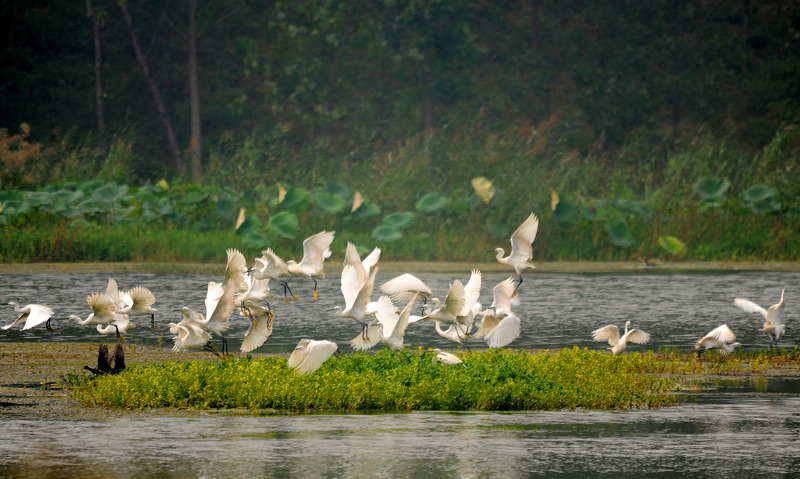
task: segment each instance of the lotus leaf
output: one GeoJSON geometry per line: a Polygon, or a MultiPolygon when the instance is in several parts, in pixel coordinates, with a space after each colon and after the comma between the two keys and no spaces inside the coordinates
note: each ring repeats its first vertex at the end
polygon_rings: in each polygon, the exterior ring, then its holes
{"type": "Polygon", "coordinates": [[[243,222],[239,226],[236,230],[236,234],[245,235],[251,232],[260,232],[263,227],[263,222],[258,216],[254,215],[247,215],[243,222]]]}
{"type": "Polygon", "coordinates": [[[236,213],[236,199],[228,195],[224,195],[219,197],[217,201],[214,209],[214,213],[216,217],[223,220],[227,220],[232,218],[236,213]]]}
{"type": "Polygon", "coordinates": [[[93,191],[92,198],[96,200],[108,203],[116,202],[121,200],[128,194],[128,186],[124,185],[117,185],[112,183],[108,183],[93,191]]]}
{"type": "Polygon", "coordinates": [[[433,193],[429,193],[421,198],[416,204],[416,209],[421,212],[428,213],[434,212],[445,207],[449,201],[447,197],[433,193]]]}
{"type": "Polygon", "coordinates": [[[402,232],[397,228],[391,225],[386,224],[382,224],[373,229],[371,234],[373,238],[379,241],[385,242],[394,241],[399,239],[403,237],[402,232]]]}
{"type": "Polygon", "coordinates": [[[696,192],[705,202],[713,202],[716,200],[721,200],[729,188],[731,183],[726,179],[721,179],[709,176],[701,179],[694,186],[696,192]]]}
{"type": "Polygon", "coordinates": [[[397,212],[388,215],[383,218],[383,223],[392,226],[396,228],[401,229],[405,228],[411,225],[414,220],[415,216],[412,212],[397,212]]]}
{"type": "Polygon", "coordinates": [[[572,227],[580,220],[580,208],[578,204],[568,196],[564,195],[559,195],[555,192],[553,192],[551,206],[553,206],[553,220],[558,226],[565,227],[572,227]]]}
{"type": "Polygon", "coordinates": [[[612,244],[619,247],[628,247],[635,244],[635,240],[626,222],[621,218],[612,218],[604,225],[609,234],[612,244]]]}
{"type": "Polygon", "coordinates": [[[269,230],[287,238],[295,238],[299,230],[299,222],[297,217],[293,212],[285,211],[272,216],[269,220],[268,225],[269,230]]]}
{"type": "Polygon", "coordinates": [[[379,215],[381,211],[378,205],[370,201],[366,200],[353,212],[352,211],[351,215],[354,219],[363,220],[370,219],[375,217],[379,215]]]}
{"type": "Polygon", "coordinates": [[[781,204],[775,200],[777,192],[769,186],[758,184],[752,186],[743,192],[742,196],[748,208],[753,212],[762,214],[780,210],[781,204]]]}
{"type": "Polygon", "coordinates": [[[663,247],[668,253],[674,256],[679,256],[683,255],[686,251],[686,245],[682,241],[675,237],[671,236],[659,236],[658,241],[659,245],[663,247]]]}
{"type": "Polygon", "coordinates": [[[336,193],[329,193],[317,190],[313,194],[313,199],[317,206],[324,211],[331,214],[336,214],[342,212],[346,205],[346,201],[343,197],[336,193]]]}
{"type": "Polygon", "coordinates": [[[258,250],[264,249],[270,245],[269,238],[265,235],[256,231],[249,231],[243,236],[242,240],[244,244],[251,248],[258,250]]]}
{"type": "Polygon", "coordinates": [[[297,187],[291,187],[286,194],[280,203],[280,207],[284,210],[299,212],[305,208],[309,200],[310,195],[307,190],[297,187]]]}

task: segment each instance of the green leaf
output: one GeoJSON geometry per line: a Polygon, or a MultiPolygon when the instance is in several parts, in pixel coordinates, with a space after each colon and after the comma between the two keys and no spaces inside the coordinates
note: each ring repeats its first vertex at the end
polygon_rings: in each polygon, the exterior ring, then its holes
{"type": "Polygon", "coordinates": [[[742,197],[746,204],[747,208],[756,213],[762,214],[780,210],[781,206],[775,199],[777,192],[769,186],[758,184],[752,186],[742,193],[742,197]]]}
{"type": "Polygon", "coordinates": [[[383,223],[394,227],[400,229],[406,228],[412,224],[415,218],[414,214],[410,212],[396,212],[383,217],[383,223]]]}
{"type": "Polygon", "coordinates": [[[119,186],[112,183],[108,183],[95,190],[92,194],[93,199],[109,203],[118,201],[125,197],[128,192],[128,187],[124,185],[119,186]]]}
{"type": "Polygon", "coordinates": [[[251,232],[260,232],[263,227],[263,223],[261,219],[257,216],[253,215],[247,215],[245,219],[236,231],[236,235],[245,235],[251,232]]]}
{"type": "Polygon", "coordinates": [[[668,253],[674,256],[679,256],[683,255],[686,251],[686,245],[682,241],[675,237],[671,236],[659,236],[658,241],[659,245],[663,247],[668,253]]]}
{"type": "Polygon", "coordinates": [[[612,244],[619,247],[629,247],[635,244],[635,240],[628,226],[622,218],[610,218],[605,227],[609,234],[612,244]]]}
{"type": "Polygon", "coordinates": [[[331,214],[336,214],[341,212],[345,209],[346,202],[344,198],[338,194],[334,193],[333,194],[318,190],[313,193],[313,199],[317,206],[324,211],[331,214]]]}
{"type": "Polygon", "coordinates": [[[694,188],[697,193],[706,203],[713,204],[718,204],[723,198],[730,186],[730,182],[726,179],[721,179],[709,176],[701,179],[695,184],[694,188]]]}
{"type": "Polygon", "coordinates": [[[491,233],[495,239],[499,240],[503,239],[507,237],[509,233],[509,227],[504,223],[499,223],[489,222],[487,225],[491,233]]]}
{"type": "Polygon", "coordinates": [[[399,239],[403,237],[402,232],[397,228],[391,225],[386,224],[382,224],[373,229],[371,234],[373,238],[379,241],[385,242],[394,241],[399,239]]]}
{"type": "Polygon", "coordinates": [[[350,215],[355,219],[362,220],[370,219],[375,217],[379,215],[381,211],[379,206],[371,201],[365,200],[359,207],[359,208],[350,215]]]}
{"type": "Polygon", "coordinates": [[[284,211],[273,216],[269,219],[268,226],[269,230],[287,238],[295,238],[299,230],[299,222],[297,217],[293,212],[284,211]]]}
{"type": "Polygon", "coordinates": [[[416,209],[421,212],[430,213],[441,209],[445,207],[449,201],[447,197],[433,193],[429,193],[420,199],[416,204],[416,209]]]}
{"type": "Polygon", "coordinates": [[[269,238],[265,235],[256,231],[249,231],[243,236],[242,240],[246,246],[258,250],[264,249],[270,245],[269,238]]]}
{"type": "Polygon", "coordinates": [[[231,219],[236,212],[236,199],[228,195],[224,195],[219,197],[217,201],[214,209],[214,213],[217,218],[224,220],[231,219]]]}
{"type": "Polygon", "coordinates": [[[342,183],[338,182],[330,181],[326,181],[326,187],[329,194],[342,196],[341,197],[345,200],[346,204],[352,204],[354,194],[351,189],[342,183]]]}
{"type": "Polygon", "coordinates": [[[568,196],[564,195],[558,195],[558,202],[553,212],[553,220],[558,226],[567,228],[576,225],[580,218],[580,208],[578,204],[568,196]]]}
{"type": "Polygon", "coordinates": [[[280,205],[281,209],[298,212],[301,211],[306,207],[310,196],[307,190],[297,187],[293,187],[288,190],[287,191],[286,195],[280,205]]]}

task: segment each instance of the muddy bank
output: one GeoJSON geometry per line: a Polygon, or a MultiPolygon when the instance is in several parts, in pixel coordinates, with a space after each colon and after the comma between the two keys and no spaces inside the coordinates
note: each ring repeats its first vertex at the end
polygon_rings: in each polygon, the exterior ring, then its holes
{"type": "MultiPolygon", "coordinates": [[[[527,274],[548,273],[620,273],[643,272],[653,273],[721,271],[800,271],[800,262],[740,262],[714,261],[660,262],[654,266],[648,266],[639,261],[601,262],[534,262],[537,270],[527,274]]],[[[172,274],[222,274],[225,264],[159,263],[0,263],[0,274],[71,273],[122,273],[126,272],[172,274]]],[[[476,268],[487,274],[501,274],[514,272],[509,268],[491,260],[481,263],[437,262],[402,262],[380,261],[381,272],[412,272],[416,274],[453,273],[461,273],[476,268]]],[[[326,273],[332,276],[341,272],[341,261],[326,262],[326,273]]]]}
{"type": "MultiPolygon", "coordinates": [[[[160,410],[126,411],[83,406],[70,398],[60,385],[62,378],[71,373],[91,375],[89,371],[83,369],[84,364],[96,368],[99,343],[55,343],[34,342],[30,343],[0,343],[0,412],[0,419],[78,419],[101,420],[116,417],[151,416],[206,415],[207,411],[160,410]]],[[[210,353],[194,352],[173,353],[169,348],[143,345],[137,345],[132,348],[126,345],[126,362],[127,366],[152,364],[157,362],[181,360],[190,361],[200,360],[217,361],[210,353]]],[[[252,354],[253,357],[266,357],[268,354],[252,354]]]]}

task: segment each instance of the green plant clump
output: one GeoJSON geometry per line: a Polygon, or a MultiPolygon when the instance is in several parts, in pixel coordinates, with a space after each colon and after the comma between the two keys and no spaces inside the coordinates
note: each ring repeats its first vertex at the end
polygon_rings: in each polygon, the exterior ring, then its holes
{"type": "Polygon", "coordinates": [[[300,376],[288,367],[285,358],[253,359],[249,357],[220,361],[170,362],[144,367],[130,367],[121,374],[97,378],[81,375],[69,375],[66,386],[74,398],[87,405],[129,409],[158,408],[224,408],[273,409],[285,412],[308,413],[374,411],[449,410],[552,410],[581,408],[620,409],[667,406],[682,402],[683,398],[673,393],[679,381],[661,374],[671,363],[657,360],[652,353],[617,356],[575,348],[540,354],[503,350],[466,354],[462,364],[451,366],[434,363],[434,353],[421,351],[396,354],[385,350],[373,355],[359,353],[331,358],[315,373],[300,376]]]}

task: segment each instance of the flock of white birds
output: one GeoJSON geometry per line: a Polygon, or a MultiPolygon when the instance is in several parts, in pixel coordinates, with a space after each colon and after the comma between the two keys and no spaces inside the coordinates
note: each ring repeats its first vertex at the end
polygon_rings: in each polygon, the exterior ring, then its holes
{"type": "MultiPolygon", "coordinates": [[[[483,339],[489,348],[503,348],[520,337],[521,319],[512,311],[519,303],[517,291],[523,281],[522,272],[535,267],[530,261],[539,223],[536,215],[532,212],[510,237],[511,251],[507,257],[502,247],[495,250],[497,261],[514,269],[517,280],[512,276],[494,286],[492,306],[484,310],[479,300],[482,284],[481,271],[473,270],[465,286],[458,278],[452,282],[444,300],[434,297],[431,288],[413,274],[400,275],[378,286],[382,294],[376,301],[372,301],[381,250],[376,248],[362,260],[354,244],[348,242],[341,274],[341,290],[345,304],[334,308],[336,315],[354,320],[362,330],[349,342],[353,350],[368,350],[381,342],[394,351],[403,351],[406,328],[417,321],[434,321],[438,334],[464,347],[466,339],[483,339]],[[414,314],[418,300],[422,302],[419,314],[414,314]]],[[[247,353],[261,346],[271,336],[275,313],[266,300],[273,297],[269,285],[270,280],[281,284],[287,305],[295,298],[286,278],[299,277],[314,280],[314,300],[318,298],[316,278],[324,278],[323,263],[330,255],[334,232],[323,231],[303,240],[303,257],[299,262],[283,260],[270,249],[264,250],[249,269],[244,254],[234,249],[227,250],[227,262],[222,282],[208,282],[204,315],[188,307],[181,308],[182,321],[168,324],[175,351],[206,350],[218,355],[228,353],[226,333],[231,327],[230,318],[238,307],[240,316],[249,319],[250,325],[243,338],[240,352],[247,353]],[[212,341],[214,335],[220,338],[222,346],[219,352],[212,341]]],[[[109,279],[106,291],[91,294],[85,299],[93,312],[85,319],[72,315],[68,317],[82,325],[95,325],[100,334],[115,334],[121,341],[128,329],[136,325],[129,318],[150,316],[150,327],[155,330],[155,295],[145,287],[137,286],[123,293],[114,279],[109,279]]],[[[301,374],[311,373],[338,351],[337,343],[325,340],[302,339],[292,353],[287,364],[301,374]]],[[[592,338],[597,341],[608,341],[612,354],[621,354],[629,343],[646,344],[651,334],[635,328],[627,320],[622,335],[618,326],[611,324],[592,331],[592,338]]],[[[781,315],[784,305],[784,290],[778,303],[766,309],[746,299],[736,298],[734,304],[746,312],[762,314],[765,320],[763,328],[770,338],[771,349],[786,330],[781,315]]],[[[699,355],[710,348],[728,355],[741,345],[729,327],[723,323],[694,344],[699,355]]],[[[6,330],[23,321],[23,331],[44,324],[50,331],[53,309],[35,303],[22,307],[16,302],[8,302],[20,314],[16,320],[1,329],[6,330]]],[[[455,355],[436,349],[435,361],[445,364],[457,364],[462,361],[455,355]]]]}

